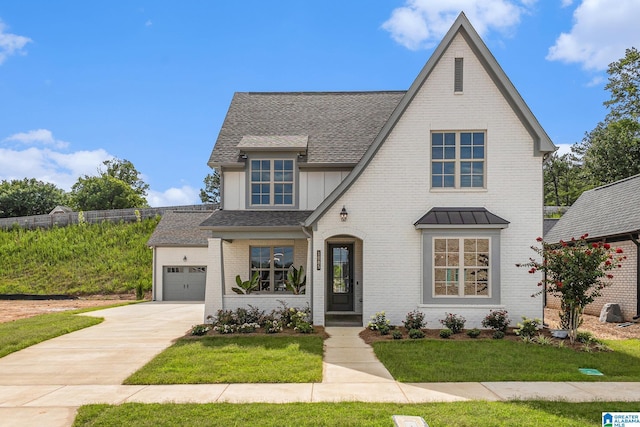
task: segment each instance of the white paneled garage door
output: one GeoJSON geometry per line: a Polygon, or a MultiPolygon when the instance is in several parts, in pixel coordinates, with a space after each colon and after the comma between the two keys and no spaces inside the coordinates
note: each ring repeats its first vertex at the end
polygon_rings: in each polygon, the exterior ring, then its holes
{"type": "Polygon", "coordinates": [[[205,301],[206,266],[163,266],[163,295],[162,299],[165,301],[205,301]]]}

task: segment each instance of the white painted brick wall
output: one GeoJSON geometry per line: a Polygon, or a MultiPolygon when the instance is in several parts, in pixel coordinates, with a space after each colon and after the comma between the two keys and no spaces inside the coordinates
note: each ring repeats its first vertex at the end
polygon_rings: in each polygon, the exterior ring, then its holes
{"type": "Polygon", "coordinates": [[[538,279],[515,267],[516,263],[526,262],[532,253],[529,247],[542,232],[542,157],[534,157],[534,141],[475,57],[463,38],[458,36],[449,48],[386,141],[366,169],[343,196],[333,205],[319,221],[314,236],[314,248],[323,250],[323,267],[321,271],[314,270],[314,291],[315,323],[322,323],[325,303],[321,286],[325,275],[325,239],[338,234],[357,236],[363,240],[363,318],[365,323],[375,312],[384,310],[394,324],[400,324],[406,313],[420,306],[422,289],[422,258],[421,233],[412,224],[433,207],[481,206],[509,221],[511,225],[501,233],[501,301],[499,306],[488,306],[479,308],[441,305],[436,308],[424,308],[432,327],[440,327],[436,320],[444,317],[446,311],[466,316],[469,325],[478,325],[491,308],[506,307],[514,321],[522,316],[542,317],[542,298],[532,298],[538,279]],[[487,189],[478,191],[453,191],[439,192],[430,190],[430,133],[435,130],[487,130],[486,149],[487,189]],[[453,95],[453,58],[461,54],[465,57],[464,95],[453,95]],[[348,221],[342,224],[338,214],[344,204],[349,213],[348,221]]]}

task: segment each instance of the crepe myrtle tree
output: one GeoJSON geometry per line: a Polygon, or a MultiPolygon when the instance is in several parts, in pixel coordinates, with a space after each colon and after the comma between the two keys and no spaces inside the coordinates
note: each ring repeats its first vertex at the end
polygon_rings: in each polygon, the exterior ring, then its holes
{"type": "Polygon", "coordinates": [[[537,285],[543,288],[531,296],[535,297],[546,292],[560,298],[561,305],[560,310],[561,327],[568,330],[571,343],[575,341],[577,330],[581,323],[584,307],[592,302],[601,295],[601,290],[610,285],[609,280],[613,278],[611,271],[622,266],[622,262],[626,259],[621,248],[613,248],[610,244],[603,242],[587,242],[588,235],[584,234],[578,239],[572,238],[570,242],[561,241],[556,244],[548,244],[540,236],[537,240],[541,246],[531,246],[532,250],[539,256],[540,260],[532,258],[526,263],[516,266],[529,268],[529,274],[544,273],[543,279],[537,285]]]}

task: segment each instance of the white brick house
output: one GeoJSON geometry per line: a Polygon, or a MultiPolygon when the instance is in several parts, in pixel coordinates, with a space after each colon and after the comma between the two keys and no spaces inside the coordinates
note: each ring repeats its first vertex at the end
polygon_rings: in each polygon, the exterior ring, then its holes
{"type": "Polygon", "coordinates": [[[491,309],[507,309],[513,318],[542,316],[542,300],[531,298],[539,280],[514,265],[530,258],[530,246],[543,231],[543,160],[555,147],[463,13],[459,16],[407,92],[279,93],[237,93],[233,99],[208,163],[222,173],[222,207],[200,225],[208,233],[205,317],[219,310],[252,304],[268,310],[283,300],[292,306],[311,305],[314,323],[322,325],[346,314],[365,325],[372,314],[384,310],[394,324],[400,324],[410,310],[424,311],[429,327],[440,328],[438,321],[448,312],[465,316],[469,327],[478,326],[491,309]],[[301,296],[287,293],[281,284],[285,270],[290,266],[303,265],[307,273],[307,292],[301,296]],[[255,270],[261,274],[260,292],[238,296],[230,290],[239,274],[246,281],[255,270]]]}

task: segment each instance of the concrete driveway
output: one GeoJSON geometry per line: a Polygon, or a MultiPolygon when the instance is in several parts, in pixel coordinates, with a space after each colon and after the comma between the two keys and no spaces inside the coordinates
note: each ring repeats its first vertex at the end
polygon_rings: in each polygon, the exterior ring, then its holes
{"type": "MultiPolygon", "coordinates": [[[[177,303],[149,302],[89,312],[87,316],[103,317],[105,321],[101,324],[52,339],[0,358],[0,425],[70,425],[56,423],[53,408],[46,414],[36,411],[31,414],[27,408],[21,408],[19,415],[16,407],[42,396],[45,391],[42,386],[48,386],[52,393],[62,386],[77,385],[120,385],[127,377],[170,345],[173,340],[183,335],[195,324],[202,323],[204,316],[204,307],[202,303],[177,303]],[[30,394],[37,390],[40,396],[30,394]]],[[[56,413],[58,417],[75,417],[75,410],[60,408],[61,412],[56,413]]]]}

